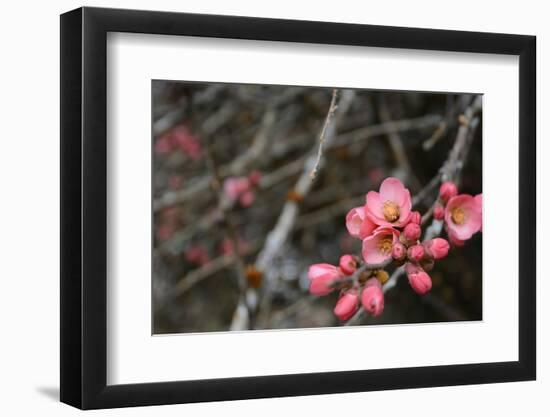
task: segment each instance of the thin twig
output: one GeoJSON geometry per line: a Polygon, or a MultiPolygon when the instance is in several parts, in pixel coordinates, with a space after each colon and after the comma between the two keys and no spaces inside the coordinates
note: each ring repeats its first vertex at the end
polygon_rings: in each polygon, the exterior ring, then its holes
{"type": "Polygon", "coordinates": [[[333,88],[332,96],[328,112],[324,122],[323,127],[320,133],[319,138],[319,143],[316,161],[310,173],[310,177],[312,181],[315,179],[323,153],[323,147],[325,140],[327,129],[331,121],[338,106],[337,104],[338,90],[333,88]]]}

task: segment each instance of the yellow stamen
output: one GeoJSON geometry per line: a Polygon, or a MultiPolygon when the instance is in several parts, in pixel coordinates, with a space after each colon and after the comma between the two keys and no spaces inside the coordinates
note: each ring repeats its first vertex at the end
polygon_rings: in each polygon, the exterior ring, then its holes
{"type": "Polygon", "coordinates": [[[384,202],[382,211],[385,219],[389,222],[393,222],[399,219],[400,213],[399,207],[393,202],[388,200],[389,201],[384,202]]]}
{"type": "Polygon", "coordinates": [[[391,253],[392,247],[392,239],[388,238],[383,238],[378,244],[378,248],[380,253],[384,255],[389,255],[387,254],[391,253]]]}
{"type": "Polygon", "coordinates": [[[458,225],[462,225],[465,222],[466,218],[466,214],[462,208],[458,207],[451,209],[451,218],[454,223],[458,225]]]}

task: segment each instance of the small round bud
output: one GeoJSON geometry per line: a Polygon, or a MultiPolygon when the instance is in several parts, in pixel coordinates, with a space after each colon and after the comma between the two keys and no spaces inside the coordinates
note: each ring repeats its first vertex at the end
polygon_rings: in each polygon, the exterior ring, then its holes
{"type": "Polygon", "coordinates": [[[433,258],[437,260],[446,257],[449,251],[450,247],[448,241],[442,238],[435,238],[423,243],[426,250],[433,258]]]}
{"type": "Polygon", "coordinates": [[[421,223],[421,215],[418,211],[414,211],[410,213],[409,221],[410,223],[414,223],[420,225],[421,223]]]}
{"type": "Polygon", "coordinates": [[[410,223],[405,226],[403,233],[408,242],[416,242],[419,238],[421,234],[421,230],[420,226],[416,223],[410,223]]]}
{"type": "Polygon", "coordinates": [[[458,191],[457,186],[452,182],[448,181],[441,184],[439,192],[440,197],[443,202],[446,202],[451,198],[457,195],[458,191]]]}
{"type": "Polygon", "coordinates": [[[357,261],[355,257],[349,254],[344,254],[346,255],[341,256],[339,262],[340,269],[341,269],[343,273],[347,275],[351,275],[356,271],[357,267],[357,261]]]}
{"type": "Polygon", "coordinates": [[[422,245],[414,245],[409,248],[407,252],[408,258],[412,261],[416,262],[420,262],[424,256],[425,253],[424,248],[422,245]]]}
{"type": "Polygon", "coordinates": [[[445,214],[445,210],[443,206],[441,204],[437,203],[434,208],[433,215],[434,219],[439,220],[443,220],[445,214]]]}
{"type": "Polygon", "coordinates": [[[342,294],[342,295],[337,302],[335,307],[333,311],[338,318],[343,321],[350,319],[354,315],[358,308],[358,304],[359,298],[355,291],[349,291],[342,294]]]}
{"type": "Polygon", "coordinates": [[[421,295],[428,293],[432,287],[432,281],[429,275],[421,268],[415,265],[408,263],[406,266],[406,271],[409,283],[415,292],[421,295]]]}
{"type": "Polygon", "coordinates": [[[381,286],[379,282],[376,278],[371,278],[373,279],[368,280],[362,292],[361,297],[361,302],[363,306],[366,311],[374,316],[378,316],[382,314],[384,307],[384,295],[381,286]]]}
{"type": "Polygon", "coordinates": [[[398,242],[396,242],[392,247],[392,257],[396,260],[402,260],[406,258],[407,252],[406,248],[402,243],[398,242]]]}

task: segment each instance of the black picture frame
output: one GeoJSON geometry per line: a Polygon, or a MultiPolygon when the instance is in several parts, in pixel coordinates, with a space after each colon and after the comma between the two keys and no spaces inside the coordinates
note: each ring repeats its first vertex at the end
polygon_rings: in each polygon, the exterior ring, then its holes
{"type": "Polygon", "coordinates": [[[532,380],[536,378],[536,122],[536,38],[532,36],[287,20],[162,12],[93,8],[84,7],[61,15],[61,369],[61,401],[79,408],[88,409],[320,394],[532,380]],[[266,376],[107,386],[107,310],[107,179],[106,42],[108,32],[120,32],[328,44],[514,55],[519,56],[519,306],[519,361],[506,362],[266,376]]]}

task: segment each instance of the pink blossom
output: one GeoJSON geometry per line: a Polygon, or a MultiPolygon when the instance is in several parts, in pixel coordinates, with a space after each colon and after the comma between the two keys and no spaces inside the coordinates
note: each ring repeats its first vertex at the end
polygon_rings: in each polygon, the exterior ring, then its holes
{"type": "Polygon", "coordinates": [[[437,203],[436,204],[434,207],[433,215],[434,219],[439,220],[443,220],[445,215],[445,210],[443,206],[441,204],[437,203]]]}
{"type": "Polygon", "coordinates": [[[242,194],[239,198],[239,202],[242,207],[250,207],[253,203],[255,200],[255,194],[251,191],[246,191],[246,192],[242,194]]]}
{"type": "Polygon", "coordinates": [[[254,170],[250,172],[248,176],[249,180],[251,186],[256,187],[260,182],[262,176],[260,172],[256,170],[254,170]]]}
{"type": "Polygon", "coordinates": [[[441,184],[439,192],[440,197],[443,202],[446,202],[451,198],[457,195],[458,191],[457,186],[452,182],[448,181],[441,184]]]}
{"type": "Polygon", "coordinates": [[[383,181],[380,187],[380,192],[371,191],[367,193],[366,198],[366,207],[365,205],[366,216],[374,223],[381,226],[389,226],[402,227],[408,222],[411,211],[411,199],[409,190],[405,188],[401,181],[396,178],[390,177],[383,181]]]}
{"type": "Polygon", "coordinates": [[[392,257],[397,260],[402,260],[406,257],[407,251],[406,247],[401,243],[400,242],[396,242],[392,247],[392,257]]]}
{"type": "Polygon", "coordinates": [[[418,225],[420,225],[422,216],[421,216],[420,212],[416,211],[412,211],[409,218],[409,223],[414,223],[418,225]]]}
{"type": "Polygon", "coordinates": [[[171,130],[171,139],[174,145],[180,148],[181,151],[192,159],[197,160],[202,156],[202,147],[199,140],[197,136],[193,135],[187,126],[182,123],[171,130]]]}
{"type": "Polygon", "coordinates": [[[201,265],[208,263],[210,259],[206,250],[203,246],[197,245],[189,248],[184,252],[184,256],[186,260],[190,263],[201,265]]]}
{"type": "Polygon", "coordinates": [[[407,252],[408,257],[411,261],[420,262],[424,256],[425,253],[423,245],[418,244],[410,247],[407,252]]]}
{"type": "Polygon", "coordinates": [[[420,267],[416,265],[411,263],[407,263],[405,267],[409,283],[415,292],[421,295],[428,293],[431,289],[432,283],[430,276],[420,267]]]}
{"type": "Polygon", "coordinates": [[[382,314],[384,307],[384,296],[381,284],[376,278],[370,278],[366,283],[361,295],[361,302],[365,310],[369,313],[374,316],[378,316],[382,314]]]}
{"type": "Polygon", "coordinates": [[[409,222],[405,227],[403,231],[403,234],[405,238],[408,242],[414,242],[418,240],[421,234],[421,229],[419,225],[415,223],[409,222]]]}
{"type": "Polygon", "coordinates": [[[340,269],[341,269],[344,274],[348,275],[352,275],[355,271],[357,268],[357,262],[356,258],[352,255],[348,254],[344,254],[346,255],[341,256],[339,262],[340,269]]]}
{"type": "Polygon", "coordinates": [[[399,233],[395,228],[381,226],[375,230],[373,234],[363,240],[362,251],[363,258],[367,264],[376,264],[384,262],[392,256],[392,246],[398,242],[399,233]]]}
{"type": "Polygon", "coordinates": [[[442,238],[435,238],[430,240],[423,243],[424,247],[430,256],[437,260],[446,257],[449,251],[450,247],[448,241],[442,238]]]}
{"type": "Polygon", "coordinates": [[[358,309],[358,304],[359,298],[356,291],[350,290],[351,291],[344,292],[338,300],[336,305],[333,311],[338,318],[343,321],[350,319],[358,309]]]}
{"type": "Polygon", "coordinates": [[[173,234],[174,230],[172,226],[170,225],[161,225],[156,228],[156,236],[159,241],[164,241],[169,239],[173,234]]]}
{"type": "Polygon", "coordinates": [[[173,147],[170,137],[171,139],[170,134],[164,134],[156,139],[154,146],[154,149],[156,153],[162,155],[167,154],[173,151],[173,147]]]}
{"type": "Polygon", "coordinates": [[[346,227],[350,235],[360,239],[364,239],[372,234],[372,232],[376,229],[377,225],[372,222],[365,214],[365,207],[356,207],[349,211],[346,217],[346,227]]]}
{"type": "MultiPolygon", "coordinates": [[[[482,217],[482,194],[480,193],[475,196],[474,199],[478,210],[481,215],[481,219],[482,217]]],[[[480,227],[480,231],[482,231],[482,224],[480,227]]]]}
{"type": "Polygon", "coordinates": [[[449,229],[447,230],[448,234],[449,240],[453,245],[457,247],[461,247],[465,245],[465,240],[462,240],[457,237],[452,230],[449,229]]]}
{"type": "Polygon", "coordinates": [[[472,235],[479,231],[481,227],[481,214],[479,210],[479,205],[471,195],[463,194],[453,197],[449,200],[445,209],[445,221],[449,235],[453,239],[461,240],[462,241],[470,239],[472,235]]]}
{"type": "Polygon", "coordinates": [[[228,177],[224,182],[223,187],[224,193],[228,199],[232,202],[238,201],[242,207],[248,207],[252,205],[255,200],[255,195],[252,189],[251,183],[248,177],[228,177]]]}
{"type": "Polygon", "coordinates": [[[341,271],[338,267],[324,263],[320,264],[314,264],[309,267],[308,273],[308,277],[310,280],[310,293],[314,295],[320,295],[318,296],[327,295],[334,290],[329,285],[332,281],[344,277],[341,271]]]}

